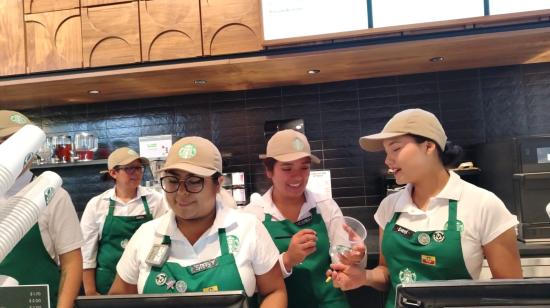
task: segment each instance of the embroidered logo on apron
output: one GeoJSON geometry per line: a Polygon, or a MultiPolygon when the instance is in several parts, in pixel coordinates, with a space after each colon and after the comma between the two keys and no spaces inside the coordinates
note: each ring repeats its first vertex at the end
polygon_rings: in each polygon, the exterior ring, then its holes
{"type": "Polygon", "coordinates": [[[175,283],[175,287],[178,292],[182,293],[186,292],[187,288],[187,285],[185,281],[181,280],[180,280],[175,283]]]}
{"type": "Polygon", "coordinates": [[[418,241],[420,244],[425,246],[429,244],[431,240],[430,241],[430,236],[426,233],[420,233],[418,236],[418,241]]]}
{"type": "Polygon", "coordinates": [[[435,231],[432,236],[435,242],[441,243],[442,242],[446,239],[445,238],[444,232],[440,231],[435,231]]]}
{"type": "Polygon", "coordinates": [[[212,286],[206,288],[202,288],[204,289],[201,291],[206,292],[215,292],[219,291],[218,286],[216,285],[212,286]]]}
{"type": "Polygon", "coordinates": [[[210,259],[212,260],[205,261],[197,264],[191,265],[191,273],[194,274],[204,271],[208,269],[213,268],[217,266],[218,260],[216,259],[210,259]]]}
{"type": "Polygon", "coordinates": [[[399,272],[399,278],[401,283],[412,283],[416,281],[416,275],[414,272],[407,268],[403,269],[399,272]]]}
{"type": "Polygon", "coordinates": [[[161,286],[165,284],[167,279],[167,275],[164,273],[159,273],[155,278],[155,282],[157,286],[161,286]]]}
{"type": "Polygon", "coordinates": [[[421,255],[421,263],[427,265],[435,266],[436,264],[436,258],[435,256],[421,255]]]}
{"type": "Polygon", "coordinates": [[[240,246],[240,241],[238,237],[233,235],[229,235],[228,237],[227,235],[227,241],[229,249],[229,252],[232,254],[236,254],[239,252],[240,246]]]}

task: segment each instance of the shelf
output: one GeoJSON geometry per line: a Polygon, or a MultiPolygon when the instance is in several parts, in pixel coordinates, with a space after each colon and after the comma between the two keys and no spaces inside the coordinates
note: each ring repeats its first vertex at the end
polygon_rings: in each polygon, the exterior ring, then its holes
{"type": "Polygon", "coordinates": [[[81,166],[102,165],[107,165],[107,159],[98,159],[100,160],[80,161],[69,163],[56,163],[42,164],[38,165],[34,164],[32,165],[31,170],[42,169],[54,169],[58,168],[77,167],[81,166]]]}

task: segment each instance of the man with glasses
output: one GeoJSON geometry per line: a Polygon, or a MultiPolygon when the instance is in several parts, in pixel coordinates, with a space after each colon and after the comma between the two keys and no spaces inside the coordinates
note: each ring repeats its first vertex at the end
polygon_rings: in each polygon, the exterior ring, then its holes
{"type": "Polygon", "coordinates": [[[169,151],[165,166],[162,170],[161,185],[171,210],[161,217],[145,224],[134,234],[117,266],[117,275],[109,294],[158,293],[174,293],[212,291],[231,291],[244,290],[250,299],[251,307],[256,307],[255,289],[259,292],[263,300],[261,307],[287,307],[286,291],[278,261],[278,251],[264,225],[252,215],[227,207],[219,193],[223,181],[222,170],[222,159],[219,151],[210,141],[200,137],[185,137],[176,142],[169,151]]]}
{"type": "Polygon", "coordinates": [[[143,177],[145,167],[150,162],[145,158],[140,156],[132,149],[125,147],[115,150],[108,158],[108,174],[115,182],[115,186],[90,200],[85,209],[81,221],[81,227],[85,242],[83,249],[83,282],[86,295],[107,294],[116,274],[116,265],[127,243],[136,230],[144,223],[162,215],[166,211],[161,194],[151,189],[140,185],[143,177]]]}

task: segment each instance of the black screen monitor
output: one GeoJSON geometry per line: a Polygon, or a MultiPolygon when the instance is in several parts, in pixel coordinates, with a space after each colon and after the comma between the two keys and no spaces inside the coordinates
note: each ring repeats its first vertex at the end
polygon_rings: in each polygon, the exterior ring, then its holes
{"type": "Polygon", "coordinates": [[[248,308],[247,295],[242,291],[223,291],[221,292],[196,292],[171,294],[148,294],[116,295],[88,296],[80,296],[76,298],[75,307],[80,308],[108,308],[112,307],[121,308],[166,308],[185,307],[230,308],[248,308]]]}
{"type": "Polygon", "coordinates": [[[497,279],[486,281],[463,280],[445,281],[417,282],[409,284],[402,284],[397,286],[396,301],[396,307],[400,308],[407,307],[421,308],[468,307],[550,307],[550,279],[544,279],[529,279],[513,280],[497,279]]]}

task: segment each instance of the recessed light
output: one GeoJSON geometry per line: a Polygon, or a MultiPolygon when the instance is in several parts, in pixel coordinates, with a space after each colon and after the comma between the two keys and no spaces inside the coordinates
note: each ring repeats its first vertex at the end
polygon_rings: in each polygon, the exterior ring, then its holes
{"type": "Polygon", "coordinates": [[[318,69],[311,69],[306,72],[311,75],[312,75],[320,73],[320,70],[318,69]]]}
{"type": "Polygon", "coordinates": [[[98,90],[90,90],[89,89],[88,94],[92,95],[96,95],[102,93],[98,90]]]}
{"type": "Polygon", "coordinates": [[[436,63],[437,62],[442,62],[446,59],[445,58],[441,56],[437,56],[437,57],[430,58],[430,60],[428,61],[436,63]]]}
{"type": "Polygon", "coordinates": [[[207,83],[207,80],[197,79],[198,80],[194,80],[193,83],[197,85],[203,85],[207,83]]]}

